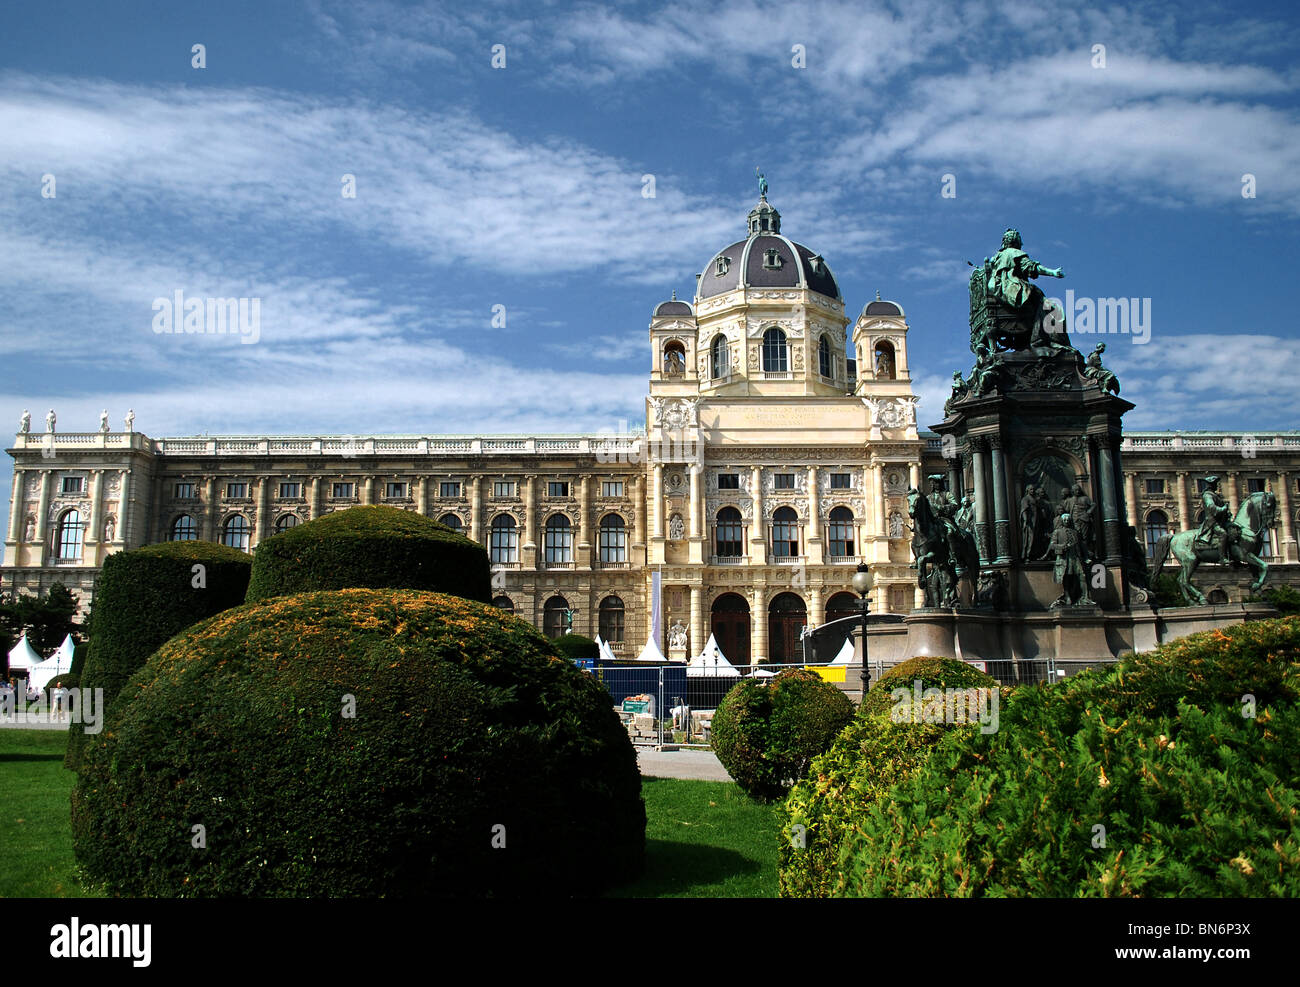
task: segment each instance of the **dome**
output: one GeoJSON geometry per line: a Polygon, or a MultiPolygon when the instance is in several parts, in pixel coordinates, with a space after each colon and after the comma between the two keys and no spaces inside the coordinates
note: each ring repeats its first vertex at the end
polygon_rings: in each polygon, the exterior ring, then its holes
{"type": "Polygon", "coordinates": [[[661,302],[654,308],[653,317],[677,316],[693,317],[693,311],[690,305],[683,301],[676,300],[675,295],[672,300],[661,302]]]}
{"type": "Polygon", "coordinates": [[[749,236],[726,247],[715,255],[698,278],[698,296],[704,299],[744,287],[767,288],[806,288],[837,300],[841,298],[837,282],[821,255],[781,234],[779,212],[763,198],[749,215],[749,236]]]}
{"type": "Polygon", "coordinates": [[[868,303],[864,308],[862,315],[873,316],[891,316],[900,317],[904,315],[902,308],[895,302],[881,300],[878,293],[877,299],[868,303]]]}

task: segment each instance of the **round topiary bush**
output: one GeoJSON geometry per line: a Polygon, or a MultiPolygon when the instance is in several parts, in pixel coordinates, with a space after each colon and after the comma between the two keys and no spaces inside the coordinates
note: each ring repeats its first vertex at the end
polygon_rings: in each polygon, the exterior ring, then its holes
{"type": "Polygon", "coordinates": [[[386,506],[357,506],[334,512],[266,538],[256,546],[247,598],[248,603],[301,592],[361,587],[417,589],[450,594],[487,603],[492,599],[488,556],[485,548],[450,528],[416,513],[386,506]]]}
{"type": "Polygon", "coordinates": [[[553,640],[553,645],[560,654],[572,660],[586,659],[593,660],[598,657],[599,651],[597,644],[594,640],[579,634],[565,634],[553,640]]]}
{"type": "Polygon", "coordinates": [[[1085,672],[1056,686],[1015,689],[1003,709],[998,732],[952,734],[915,773],[856,816],[844,840],[838,893],[891,896],[992,896],[1291,897],[1300,895],[1300,775],[1293,752],[1300,747],[1300,618],[1292,617],[1196,634],[1105,669],[1085,672]]]}
{"type": "MultiPolygon", "coordinates": [[[[814,760],[806,778],[795,785],[787,799],[778,866],[779,892],[783,897],[825,897],[834,892],[842,879],[840,864],[844,837],[866,809],[884,797],[894,784],[914,774],[951,730],[979,728],[934,720],[924,702],[919,710],[911,700],[919,682],[919,689],[997,690],[997,681],[967,663],[951,659],[926,657],[912,659],[891,668],[874,685],[852,721],[839,735],[827,752],[814,760]]],[[[991,708],[993,694],[985,691],[991,708]]]]}
{"type": "Polygon", "coordinates": [[[399,590],[351,589],[278,598],[223,613],[165,644],[130,683],[131,700],[112,709],[101,734],[89,739],[73,803],[74,849],[88,879],[112,894],[155,896],[375,896],[588,894],[635,876],[643,863],[645,818],[635,753],[602,685],[560,657],[531,625],[492,606],[442,594],[399,590]],[[201,825],[206,848],[191,845],[201,825]]]}
{"type": "MultiPolygon", "coordinates": [[[[105,710],[117,696],[124,684],[160,645],[194,623],[242,603],[248,586],[251,560],[244,552],[214,543],[190,540],[164,543],[108,555],[97,578],[90,625],[91,645],[74,649],[73,670],[80,668],[82,688],[102,690],[105,710]],[[78,667],[78,649],[84,664],[78,667]]],[[[84,738],[82,730],[70,731],[65,766],[77,769],[84,738]]]]}
{"type": "Polygon", "coordinates": [[[853,717],[853,706],[843,693],[813,672],[796,668],[779,674],[769,680],[744,679],[731,689],[717,707],[711,730],[712,746],[721,763],[743,791],[758,801],[773,801],[784,796],[793,783],[804,776],[813,758],[825,751],[853,717]]]}

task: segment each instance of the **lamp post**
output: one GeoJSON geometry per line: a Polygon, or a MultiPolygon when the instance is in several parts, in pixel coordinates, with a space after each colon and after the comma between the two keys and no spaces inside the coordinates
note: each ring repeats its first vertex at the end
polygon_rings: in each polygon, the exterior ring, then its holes
{"type": "Polygon", "coordinates": [[[870,685],[870,675],[868,662],[867,619],[870,601],[868,596],[874,583],[874,577],[865,562],[860,562],[851,580],[852,589],[859,594],[862,620],[862,665],[861,676],[862,696],[865,701],[870,685]]]}

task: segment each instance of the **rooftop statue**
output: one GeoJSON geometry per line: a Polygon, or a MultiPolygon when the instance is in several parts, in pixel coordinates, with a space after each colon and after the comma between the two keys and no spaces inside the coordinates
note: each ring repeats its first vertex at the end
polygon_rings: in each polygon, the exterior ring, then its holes
{"type": "Polygon", "coordinates": [[[758,180],[761,198],[766,199],[768,188],[768,184],[763,173],[756,167],[755,172],[758,180]]]}
{"type": "Polygon", "coordinates": [[[991,355],[998,349],[1022,350],[1031,349],[1043,353],[1059,350],[1072,351],[1062,314],[1048,306],[1042,290],[1030,282],[1040,276],[1063,278],[1062,268],[1049,268],[1031,258],[1023,249],[1019,231],[1009,228],[1003,235],[1001,250],[973,271],[970,280],[970,312],[971,348],[974,353],[991,355]]]}

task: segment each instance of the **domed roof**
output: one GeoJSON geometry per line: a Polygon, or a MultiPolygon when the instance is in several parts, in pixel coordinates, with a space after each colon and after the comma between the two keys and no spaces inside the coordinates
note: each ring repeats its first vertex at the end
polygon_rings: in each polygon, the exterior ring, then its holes
{"type": "Polygon", "coordinates": [[[674,291],[672,299],[658,304],[654,309],[653,317],[678,316],[693,317],[694,313],[690,304],[676,299],[674,291]]]}
{"type": "Polygon", "coordinates": [[[869,302],[863,309],[863,315],[874,316],[894,316],[899,317],[904,315],[902,308],[896,302],[881,300],[878,291],[876,300],[869,302]]]}
{"type": "Polygon", "coordinates": [[[716,253],[697,280],[699,298],[713,297],[742,287],[773,288],[806,288],[837,300],[841,298],[837,283],[824,259],[814,251],[780,234],[780,213],[763,198],[749,215],[750,234],[747,239],[735,242],[716,253]]]}

